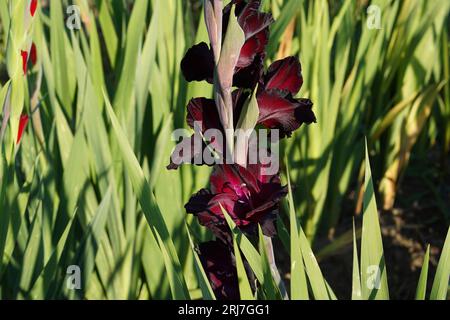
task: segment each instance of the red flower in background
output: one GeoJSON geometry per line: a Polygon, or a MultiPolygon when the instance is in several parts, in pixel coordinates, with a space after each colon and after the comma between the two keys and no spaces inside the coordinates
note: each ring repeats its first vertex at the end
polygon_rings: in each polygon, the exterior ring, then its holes
{"type": "Polygon", "coordinates": [[[30,58],[30,60],[33,66],[36,64],[37,60],[37,52],[36,47],[34,43],[32,43],[32,45],[30,49],[30,53],[28,53],[28,51],[21,50],[22,63],[22,67],[24,75],[26,75],[28,68],[28,58],[30,58]]]}
{"type": "Polygon", "coordinates": [[[39,0],[31,0],[30,7],[30,13],[33,18],[37,9],[38,1],[39,0]]]}
{"type": "Polygon", "coordinates": [[[208,228],[219,238],[228,243],[230,242],[228,227],[225,220],[220,205],[225,209],[239,228],[250,233],[254,233],[260,223],[265,235],[272,236],[276,233],[273,222],[276,218],[279,202],[287,193],[287,188],[281,185],[279,175],[268,175],[263,166],[259,165],[250,165],[246,168],[236,165],[219,165],[214,168],[210,181],[210,190],[204,189],[193,195],[185,206],[187,212],[195,215],[199,220],[200,224],[208,228]]]}
{"type": "Polygon", "coordinates": [[[25,76],[27,72],[28,53],[27,51],[26,51],[21,50],[22,64],[23,72],[25,76]]]}
{"type": "Polygon", "coordinates": [[[32,63],[33,67],[36,64],[37,60],[37,52],[36,47],[34,43],[33,42],[30,50],[30,59],[32,63]]]}
{"type": "Polygon", "coordinates": [[[24,114],[22,114],[19,121],[19,125],[17,139],[17,144],[20,142],[24,131],[28,123],[29,119],[28,115],[24,114]]]}

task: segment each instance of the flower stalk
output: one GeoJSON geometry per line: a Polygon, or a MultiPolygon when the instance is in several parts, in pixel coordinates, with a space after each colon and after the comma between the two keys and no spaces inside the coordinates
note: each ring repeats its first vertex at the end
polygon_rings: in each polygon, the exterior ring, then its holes
{"type": "Polygon", "coordinates": [[[217,66],[221,55],[222,37],[222,10],[223,4],[222,0],[204,0],[204,11],[205,21],[211,46],[213,50],[214,59],[217,66]]]}
{"type": "Polygon", "coordinates": [[[225,38],[222,40],[222,0],[205,0],[205,18],[209,37],[214,56],[215,65],[214,78],[214,96],[221,123],[225,131],[226,149],[226,153],[227,159],[234,159],[234,133],[232,91],[234,72],[239,59],[240,52],[245,42],[245,35],[235,16],[235,6],[232,6],[231,13],[225,38]]]}

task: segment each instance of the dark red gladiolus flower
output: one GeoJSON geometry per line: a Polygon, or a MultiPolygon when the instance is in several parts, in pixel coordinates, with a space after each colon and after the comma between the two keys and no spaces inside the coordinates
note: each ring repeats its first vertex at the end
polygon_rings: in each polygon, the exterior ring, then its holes
{"type": "Polygon", "coordinates": [[[28,52],[26,51],[21,50],[22,64],[24,76],[27,72],[27,66],[28,56],[28,52]]]}
{"type": "Polygon", "coordinates": [[[269,68],[263,79],[260,89],[257,95],[257,99],[260,111],[259,122],[267,128],[271,129],[275,128],[280,130],[280,137],[289,136],[304,123],[309,124],[316,122],[316,118],[312,110],[313,103],[308,99],[297,99],[293,97],[300,91],[303,81],[301,65],[298,59],[294,57],[287,57],[287,58],[274,62],[269,68]]]}
{"type": "MultiPolygon", "coordinates": [[[[238,18],[238,22],[245,34],[245,43],[241,50],[239,59],[236,66],[235,72],[234,85],[249,88],[256,84],[253,80],[246,75],[249,73],[256,73],[261,69],[263,61],[265,57],[265,49],[267,45],[269,37],[269,27],[274,21],[271,14],[260,12],[261,0],[251,0],[247,1],[241,0],[233,0],[230,4],[225,7],[223,11],[223,30],[226,32],[232,5],[236,5],[236,14],[238,18]]],[[[205,80],[211,83],[213,82],[214,66],[214,59],[212,49],[205,43],[203,42],[189,49],[186,54],[181,63],[182,73],[187,81],[201,81],[205,80]]]]}
{"type": "Polygon", "coordinates": [[[199,255],[202,265],[209,280],[212,288],[217,299],[222,300],[236,300],[240,299],[238,280],[234,257],[231,252],[230,248],[221,242],[217,241],[210,241],[199,244],[199,255]]]}
{"type": "MultiPolygon", "coordinates": [[[[227,78],[225,89],[214,87],[215,99],[195,98],[188,103],[186,121],[194,131],[193,136],[184,138],[175,148],[168,169],[176,169],[183,162],[193,163],[198,165],[207,164],[210,159],[203,159],[204,152],[213,149],[213,159],[217,160],[211,176],[209,189],[202,189],[192,196],[185,206],[187,213],[195,215],[201,225],[208,228],[215,236],[217,240],[199,244],[200,260],[217,298],[222,299],[239,299],[239,287],[235,259],[232,248],[232,236],[224,215],[224,209],[240,230],[250,236],[255,235],[260,225],[265,236],[272,237],[276,232],[275,224],[281,199],[287,195],[287,187],[282,185],[279,174],[268,170],[273,167],[265,167],[261,163],[244,166],[237,164],[218,164],[225,163],[226,139],[234,138],[224,133],[226,128],[239,128],[251,128],[261,126],[271,130],[269,134],[277,134],[270,129],[280,130],[280,137],[289,136],[304,123],[309,124],[316,121],[311,100],[294,98],[299,92],[303,83],[301,66],[298,58],[290,57],[274,62],[264,73],[264,62],[269,36],[269,27],[274,22],[271,15],[260,11],[261,0],[232,0],[230,4],[223,9],[223,17],[215,10],[221,1],[211,1],[215,13],[205,14],[210,38],[216,51],[217,40],[227,30],[233,4],[237,19],[245,35],[245,40],[235,67],[235,59],[229,69],[215,72],[216,62],[212,48],[203,42],[192,47],[187,52],[181,63],[182,72],[187,81],[207,81],[213,84],[215,76],[227,78]],[[254,93],[259,109],[259,119],[254,118],[255,111],[246,107],[249,99],[254,93]],[[223,21],[222,32],[213,24],[219,20],[223,21]],[[230,95],[231,75],[233,75],[233,86],[238,88],[230,95]],[[246,116],[241,118],[242,110],[251,110],[246,116]],[[223,117],[225,108],[227,117],[223,117]],[[183,153],[190,151],[189,155],[183,153]],[[221,112],[219,116],[218,106],[221,112]]],[[[250,144],[243,144],[241,140],[234,149],[238,156],[238,163],[245,163],[246,152],[250,149],[250,144]]],[[[251,284],[255,285],[256,279],[244,258],[244,265],[251,284]]],[[[272,152],[271,147],[257,146],[257,152],[266,147],[268,153],[272,152]]]]}
{"type": "Polygon", "coordinates": [[[37,8],[38,2],[38,0],[31,0],[30,7],[30,13],[33,18],[34,16],[37,8]]]}
{"type": "Polygon", "coordinates": [[[20,118],[18,131],[17,140],[17,144],[20,142],[24,131],[28,123],[29,119],[28,115],[24,114],[22,114],[20,118]]]}
{"type": "MultiPolygon", "coordinates": [[[[188,103],[187,110],[187,115],[186,119],[187,123],[195,132],[191,137],[185,137],[175,148],[172,154],[170,163],[166,168],[170,170],[174,170],[178,168],[182,161],[184,155],[183,150],[190,150],[190,156],[189,163],[197,163],[195,159],[203,155],[203,151],[209,146],[219,151],[219,153],[223,154],[222,146],[215,141],[211,141],[207,144],[203,141],[202,134],[209,129],[218,129],[223,132],[219,117],[214,100],[203,98],[194,98],[188,103]],[[200,148],[195,149],[195,138],[202,142],[200,148]],[[202,124],[202,128],[195,128],[194,123],[197,121],[202,124]]],[[[205,164],[199,159],[198,164],[205,164]]]]}
{"type": "Polygon", "coordinates": [[[34,43],[33,42],[30,50],[30,59],[32,63],[33,67],[36,64],[37,60],[37,52],[36,47],[34,43]]]}
{"type": "Polygon", "coordinates": [[[185,206],[187,212],[193,214],[198,217],[200,224],[211,229],[216,236],[226,242],[230,240],[228,233],[228,228],[222,212],[221,206],[225,209],[239,228],[249,233],[254,233],[260,223],[265,235],[270,236],[275,235],[275,228],[273,222],[276,217],[280,200],[287,194],[287,188],[281,185],[279,175],[268,175],[264,166],[251,164],[245,168],[238,165],[219,165],[215,167],[210,180],[210,190],[204,189],[193,195],[185,206]]]}
{"type": "MultiPolygon", "coordinates": [[[[268,129],[276,129],[280,130],[280,137],[288,137],[303,124],[310,124],[317,121],[315,115],[312,110],[313,104],[310,99],[297,99],[293,97],[299,92],[303,83],[300,61],[294,57],[289,57],[273,63],[263,76],[262,69],[252,74],[247,74],[248,81],[259,82],[258,90],[256,95],[259,108],[259,118],[258,123],[268,129]]],[[[200,134],[209,129],[217,129],[223,131],[222,127],[214,100],[203,98],[195,98],[190,101],[187,107],[187,123],[194,130],[194,122],[201,122],[200,134]]],[[[242,109],[249,96],[249,92],[242,88],[233,91],[234,123],[236,127],[242,109]]],[[[192,158],[199,155],[206,146],[202,149],[195,152],[193,146],[195,135],[190,138],[187,138],[175,148],[174,155],[180,154],[180,150],[191,145],[191,151],[192,158]]],[[[214,149],[219,151],[219,155],[224,155],[224,150],[219,148],[220,146],[213,144],[214,149]]],[[[167,169],[176,169],[179,167],[172,161],[167,169]]],[[[182,155],[180,155],[176,161],[180,160],[182,155]]],[[[173,156],[170,160],[174,160],[173,156]]]]}

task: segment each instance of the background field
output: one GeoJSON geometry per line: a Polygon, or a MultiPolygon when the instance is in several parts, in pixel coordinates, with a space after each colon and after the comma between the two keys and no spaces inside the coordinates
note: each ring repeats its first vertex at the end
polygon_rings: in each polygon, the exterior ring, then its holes
{"type": "MultiPolygon", "coordinates": [[[[178,66],[189,46],[208,39],[202,16],[201,0],[42,0],[28,30],[22,14],[29,4],[28,0],[0,0],[0,116],[6,132],[1,142],[0,183],[0,297],[14,299],[46,298],[131,299],[209,298],[210,291],[191,245],[212,237],[182,208],[190,196],[208,183],[210,167],[183,166],[178,172],[165,170],[174,143],[171,138],[172,129],[185,127],[185,106],[191,97],[212,96],[212,87],[205,83],[186,83],[178,66]],[[26,78],[21,71],[20,46],[35,43],[38,63],[29,66],[26,78]],[[78,265],[82,271],[82,290],[69,290],[65,284],[69,265],[78,265]],[[71,30],[66,27],[68,5],[78,5],[81,15],[81,30],[71,30]],[[31,117],[20,144],[15,143],[21,113],[31,117]]],[[[305,298],[305,284],[309,298],[355,298],[355,284],[363,282],[355,268],[353,239],[362,243],[361,269],[367,261],[364,255],[380,254],[378,232],[367,236],[360,229],[365,220],[376,232],[378,223],[374,199],[378,205],[391,298],[414,298],[428,243],[429,247],[429,279],[418,283],[434,298],[447,298],[450,263],[450,241],[444,246],[450,220],[450,101],[449,64],[450,2],[437,0],[328,1],[324,0],[263,0],[264,11],[271,11],[276,21],[272,28],[267,63],[291,55],[300,57],[305,82],[299,96],[312,99],[318,123],[301,129],[281,145],[283,181],[287,183],[287,171],[293,188],[291,205],[283,201],[278,236],[275,240],[277,262],[291,297],[305,298]],[[380,28],[368,28],[367,20],[374,16],[366,11],[370,3],[381,10],[380,28]],[[373,179],[369,180],[365,149],[366,137],[373,179]],[[300,259],[301,273],[292,274],[292,259],[300,259]],[[319,263],[321,271],[307,257],[310,245],[319,263]],[[366,183],[373,180],[375,194],[363,201],[368,189],[366,183]],[[367,248],[363,243],[373,243],[374,248],[367,248]]],[[[244,256],[260,262],[256,267],[263,275],[264,257],[248,243],[239,243],[244,256]]],[[[271,298],[269,281],[266,273],[262,297],[271,298]]]]}

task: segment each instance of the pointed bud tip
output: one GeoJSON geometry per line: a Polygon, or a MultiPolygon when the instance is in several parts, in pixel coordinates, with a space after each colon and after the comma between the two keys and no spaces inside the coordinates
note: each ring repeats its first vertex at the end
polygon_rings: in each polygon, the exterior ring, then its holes
{"type": "Polygon", "coordinates": [[[33,18],[37,9],[38,1],[36,0],[31,0],[30,7],[30,13],[33,18]]]}
{"type": "Polygon", "coordinates": [[[21,50],[22,64],[23,74],[26,75],[27,71],[28,52],[26,51],[21,50]]]}
{"type": "Polygon", "coordinates": [[[28,123],[29,119],[28,115],[26,114],[22,114],[19,121],[19,126],[17,138],[17,144],[19,144],[22,138],[23,134],[24,131],[28,123]]]}

